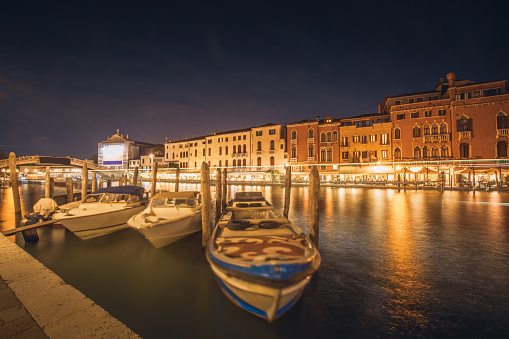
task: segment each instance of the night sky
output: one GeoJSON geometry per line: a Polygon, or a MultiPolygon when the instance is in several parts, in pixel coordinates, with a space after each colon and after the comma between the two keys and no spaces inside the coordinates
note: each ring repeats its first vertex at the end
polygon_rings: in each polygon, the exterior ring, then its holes
{"type": "Polygon", "coordinates": [[[138,141],[156,143],[208,134],[213,132],[257,126],[269,123],[288,123],[320,116],[346,117],[377,112],[378,103],[383,97],[431,89],[449,72],[457,72],[457,79],[484,81],[509,79],[509,38],[507,2],[429,1],[380,2],[258,1],[174,1],[160,2],[138,1],[19,1],[0,2],[0,150],[21,155],[50,155],[89,158],[97,151],[97,143],[119,131],[138,141]]]}

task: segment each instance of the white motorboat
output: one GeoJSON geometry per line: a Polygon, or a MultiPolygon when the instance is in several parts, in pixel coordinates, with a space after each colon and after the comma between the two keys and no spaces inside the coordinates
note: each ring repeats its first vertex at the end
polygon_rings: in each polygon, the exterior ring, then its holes
{"type": "Polygon", "coordinates": [[[83,240],[109,234],[123,229],[128,228],[127,221],[130,217],[144,209],[143,198],[144,188],[136,186],[120,186],[114,187],[103,188],[87,195],[83,201],[60,206],[60,210],[52,216],[68,229],[83,240]]]}
{"type": "Polygon", "coordinates": [[[291,308],[299,299],[303,290],[319,267],[321,258],[316,247],[306,235],[266,201],[261,192],[237,192],[234,199],[218,222],[208,243],[206,254],[207,258],[223,292],[238,306],[271,322],[291,308]]]}
{"type": "Polygon", "coordinates": [[[130,218],[128,221],[128,225],[139,232],[157,248],[170,244],[202,229],[202,214],[200,192],[192,191],[186,192],[161,192],[154,195],[151,199],[146,209],[130,218]]]}

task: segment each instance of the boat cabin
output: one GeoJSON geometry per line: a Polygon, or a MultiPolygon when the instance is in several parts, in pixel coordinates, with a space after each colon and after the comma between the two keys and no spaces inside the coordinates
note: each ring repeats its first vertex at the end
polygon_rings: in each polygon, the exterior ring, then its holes
{"type": "Polygon", "coordinates": [[[177,207],[187,207],[191,208],[199,205],[201,201],[201,197],[200,192],[194,191],[189,191],[185,192],[162,192],[155,194],[152,198],[150,203],[152,208],[177,207]]]}

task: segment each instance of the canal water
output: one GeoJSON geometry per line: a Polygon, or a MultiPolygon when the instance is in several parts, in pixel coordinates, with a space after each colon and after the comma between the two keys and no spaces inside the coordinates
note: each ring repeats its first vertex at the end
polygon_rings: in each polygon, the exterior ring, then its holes
{"type": "MultiPolygon", "coordinates": [[[[321,188],[320,193],[320,249],[323,264],[305,290],[301,300],[287,313],[271,324],[242,310],[231,303],[218,287],[201,247],[201,234],[197,233],[169,246],[156,249],[137,232],[128,230],[86,241],[81,240],[63,228],[38,229],[40,240],[37,244],[25,244],[21,236],[11,237],[17,244],[144,338],[304,338],[451,337],[500,338],[509,336],[509,194],[496,192],[424,191],[401,191],[380,189],[321,188]]],[[[308,187],[293,187],[289,218],[308,234],[308,187]]],[[[278,208],[282,210],[285,189],[278,187],[253,187],[231,186],[231,192],[246,190],[260,191],[278,208]]],[[[0,218],[4,229],[11,228],[14,217],[10,188],[0,191],[0,218]]],[[[23,207],[28,211],[44,193],[43,185],[22,185],[23,207]]],[[[199,185],[181,185],[181,190],[199,190],[199,185]]],[[[164,184],[158,188],[172,190],[174,185],[164,184]]]]}

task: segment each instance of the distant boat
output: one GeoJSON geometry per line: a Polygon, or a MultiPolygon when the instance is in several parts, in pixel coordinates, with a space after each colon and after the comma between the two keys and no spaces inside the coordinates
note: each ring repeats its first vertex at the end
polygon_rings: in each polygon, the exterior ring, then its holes
{"type": "Polygon", "coordinates": [[[306,235],[266,201],[261,192],[237,192],[231,204],[218,222],[208,243],[206,254],[209,262],[223,292],[236,304],[246,310],[271,322],[291,308],[299,299],[303,290],[319,267],[321,260],[318,250],[306,235]]]}
{"type": "Polygon", "coordinates": [[[201,197],[200,192],[192,191],[186,192],[163,192],[155,194],[151,199],[146,209],[128,219],[128,225],[139,232],[157,248],[168,245],[202,229],[202,214],[201,197]]]}
{"type": "Polygon", "coordinates": [[[132,186],[119,186],[113,187],[103,188],[87,195],[83,201],[75,202],[60,206],[60,211],[53,215],[53,219],[57,219],[65,227],[83,240],[109,234],[123,229],[128,228],[127,221],[130,217],[146,208],[142,200],[144,191],[144,187],[132,186]]]}

